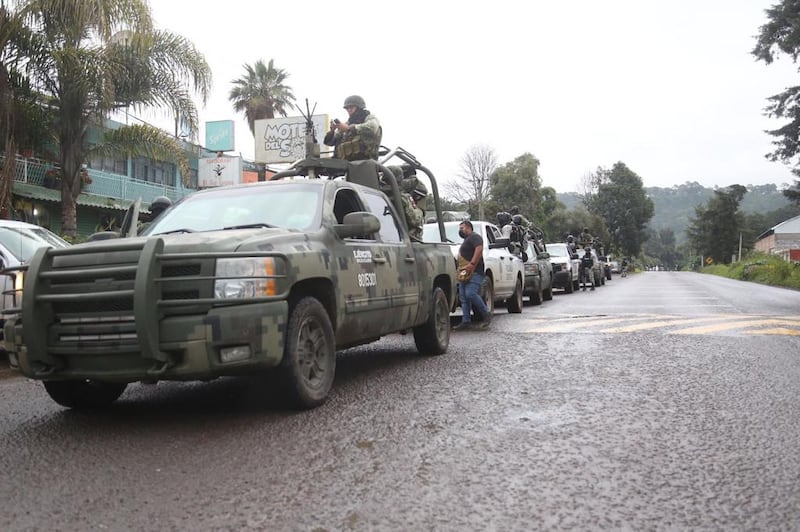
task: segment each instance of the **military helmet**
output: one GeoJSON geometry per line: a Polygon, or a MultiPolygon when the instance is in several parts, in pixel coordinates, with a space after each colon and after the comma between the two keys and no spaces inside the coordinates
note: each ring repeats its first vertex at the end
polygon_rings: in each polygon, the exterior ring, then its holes
{"type": "Polygon", "coordinates": [[[345,108],[349,106],[355,106],[362,110],[366,108],[365,100],[361,96],[355,95],[351,95],[346,98],[344,102],[343,107],[345,108]]]}
{"type": "Polygon", "coordinates": [[[516,214],[512,216],[512,222],[516,225],[523,225],[523,218],[520,214],[516,214]]]}
{"type": "Polygon", "coordinates": [[[511,215],[507,212],[503,211],[496,213],[496,218],[499,226],[504,226],[512,222],[511,215]]]}
{"type": "Polygon", "coordinates": [[[172,205],[172,201],[168,197],[164,196],[159,196],[154,198],[149,207],[150,212],[155,216],[159,215],[162,212],[168,208],[172,205]]]}
{"type": "Polygon", "coordinates": [[[568,242],[572,243],[574,240],[574,236],[570,234],[567,237],[567,242],[568,242]]]}

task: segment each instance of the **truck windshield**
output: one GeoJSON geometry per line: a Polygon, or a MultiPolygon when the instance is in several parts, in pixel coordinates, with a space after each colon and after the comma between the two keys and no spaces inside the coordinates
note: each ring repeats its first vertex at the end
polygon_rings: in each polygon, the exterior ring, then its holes
{"type": "Polygon", "coordinates": [[[302,185],[295,182],[291,184],[276,183],[267,185],[246,186],[195,193],[175,205],[152,223],[142,234],[151,235],[180,231],[185,232],[197,232],[221,230],[227,228],[250,227],[276,227],[306,231],[317,230],[321,224],[321,196],[324,188],[315,184],[302,185]]]}
{"type": "Polygon", "coordinates": [[[569,254],[565,245],[547,244],[547,250],[552,257],[569,257],[569,254]]]}

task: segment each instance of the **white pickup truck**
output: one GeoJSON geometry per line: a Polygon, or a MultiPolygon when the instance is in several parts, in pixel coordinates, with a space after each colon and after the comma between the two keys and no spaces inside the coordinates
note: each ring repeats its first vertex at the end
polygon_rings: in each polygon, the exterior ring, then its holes
{"type": "MultiPolygon", "coordinates": [[[[472,221],[474,231],[482,237],[484,244],[485,281],[482,290],[482,296],[490,311],[494,310],[495,302],[506,302],[508,313],[522,313],[523,303],[524,279],[524,264],[521,259],[510,252],[508,239],[503,237],[500,229],[492,223],[479,221],[472,221]]],[[[444,222],[447,239],[451,243],[454,259],[458,257],[459,249],[463,240],[458,234],[460,221],[444,222]]],[[[439,242],[438,224],[426,224],[423,228],[423,242],[439,242]]]]}

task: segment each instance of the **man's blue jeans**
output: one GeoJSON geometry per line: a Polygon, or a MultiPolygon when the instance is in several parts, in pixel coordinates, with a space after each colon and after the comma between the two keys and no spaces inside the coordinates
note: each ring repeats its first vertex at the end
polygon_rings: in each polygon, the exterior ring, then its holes
{"type": "Polygon", "coordinates": [[[473,307],[481,318],[485,318],[488,314],[488,310],[483,300],[480,295],[480,290],[485,276],[482,274],[474,273],[471,278],[467,283],[458,283],[459,296],[462,310],[462,322],[467,323],[471,322],[471,310],[473,307]]]}

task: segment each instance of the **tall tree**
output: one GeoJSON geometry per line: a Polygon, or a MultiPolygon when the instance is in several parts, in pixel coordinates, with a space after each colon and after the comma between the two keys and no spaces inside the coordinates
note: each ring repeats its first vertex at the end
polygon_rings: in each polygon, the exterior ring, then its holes
{"type": "MultiPolygon", "coordinates": [[[[59,143],[62,174],[62,231],[73,238],[76,233],[76,199],[81,190],[80,168],[85,159],[89,125],[100,125],[116,109],[128,106],[161,108],[173,113],[188,129],[192,138],[196,138],[199,120],[191,92],[198,93],[205,104],[211,81],[210,69],[202,55],[190,42],[179,36],[153,28],[149,5],[145,0],[20,0],[19,12],[33,32],[34,51],[28,58],[28,65],[36,87],[51,98],[57,115],[56,133],[59,143]],[[117,37],[120,29],[126,37],[121,44],[117,37]]],[[[165,135],[150,137],[163,143],[163,152],[177,155],[180,151],[177,141],[165,135]]]]}
{"type": "Polygon", "coordinates": [[[13,155],[20,149],[41,149],[47,136],[47,113],[39,101],[38,95],[32,90],[24,69],[31,42],[31,32],[19,15],[9,10],[4,1],[0,0],[0,140],[4,153],[8,155],[0,168],[0,218],[8,218],[11,210],[11,191],[16,169],[16,159],[13,155]]]}
{"type": "Polygon", "coordinates": [[[530,153],[524,153],[510,162],[500,166],[490,175],[491,193],[491,206],[495,209],[508,211],[513,206],[518,206],[522,215],[538,225],[542,223],[544,216],[542,201],[541,179],[538,174],[540,161],[530,153]]]}
{"type": "Polygon", "coordinates": [[[726,188],[714,191],[714,196],[705,204],[695,208],[695,216],[691,219],[687,232],[689,242],[696,252],[707,257],[711,257],[715,262],[728,264],[737,252],[740,239],[740,234],[744,225],[744,216],[739,210],[739,204],[748,190],[743,186],[737,184],[726,188]]]}
{"type": "Polygon", "coordinates": [[[610,235],[611,251],[628,256],[637,256],[647,235],[646,227],[654,213],[653,203],[647,196],[644,190],[642,179],[622,162],[617,162],[610,170],[599,168],[595,176],[597,188],[588,205],[589,211],[603,218],[610,235]]]}
{"type": "Polygon", "coordinates": [[[277,115],[287,117],[287,109],[291,109],[295,98],[292,90],[285,82],[289,75],[286,71],[274,66],[274,59],[270,59],[267,65],[260,59],[253,65],[244,64],[245,73],[242,77],[232,81],[233,87],[229,94],[229,101],[233,102],[233,107],[236,112],[243,112],[247,121],[251,133],[255,133],[255,120],[273,118],[277,115]]]}
{"type": "Polygon", "coordinates": [[[683,255],[677,248],[675,235],[673,230],[669,228],[663,228],[657,231],[648,230],[649,234],[644,246],[644,253],[648,256],[653,259],[654,263],[666,267],[671,270],[679,266],[685,259],[683,255]]]}
{"type": "MultiPolygon", "coordinates": [[[[752,52],[756,59],[770,65],[781,53],[790,56],[795,65],[800,55],[800,2],[793,0],[783,0],[765,10],[768,22],[760,27],[756,45],[752,52]]],[[[796,85],[770,97],[765,111],[768,116],[788,120],[782,127],[767,132],[777,139],[772,142],[776,149],[766,156],[771,160],[783,162],[791,166],[794,176],[800,176],[800,86],[796,85]]],[[[800,206],[800,180],[795,180],[794,185],[784,191],[785,195],[800,206]]]]}
{"type": "MultiPolygon", "coordinates": [[[[274,67],[274,59],[270,59],[268,65],[264,64],[263,60],[259,60],[253,65],[244,64],[245,75],[232,81],[234,85],[229,94],[229,101],[233,102],[233,107],[236,112],[243,112],[251,132],[255,136],[255,120],[275,118],[276,114],[287,117],[287,109],[291,108],[295,99],[291,88],[285,82],[289,75],[286,71],[274,67]]],[[[257,167],[259,181],[264,181],[266,167],[263,162],[258,162],[257,167]]]]}
{"type": "Polygon", "coordinates": [[[491,192],[491,176],[497,167],[497,156],[493,148],[486,145],[474,145],[463,155],[460,161],[460,172],[458,176],[459,180],[446,183],[444,187],[450,197],[471,207],[474,206],[478,220],[486,220],[485,213],[486,202],[491,192]]]}

